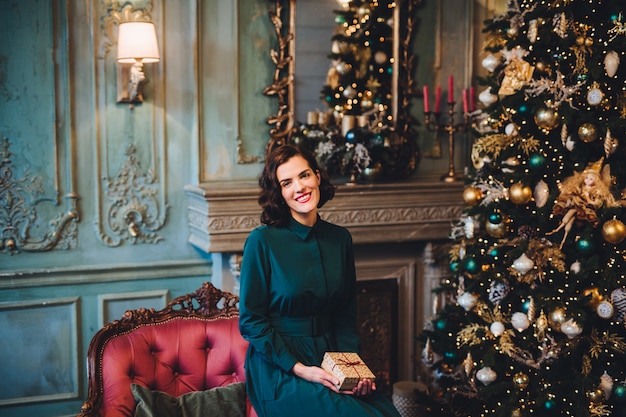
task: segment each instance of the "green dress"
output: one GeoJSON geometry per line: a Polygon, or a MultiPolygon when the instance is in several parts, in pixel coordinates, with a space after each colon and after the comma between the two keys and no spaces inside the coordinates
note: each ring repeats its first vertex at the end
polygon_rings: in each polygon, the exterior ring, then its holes
{"type": "Polygon", "coordinates": [[[296,416],[300,417],[345,416],[387,416],[400,417],[389,398],[378,392],[367,398],[335,393],[322,385],[302,379],[289,372],[296,362],[320,366],[325,351],[359,352],[359,340],[356,330],[356,279],[351,234],[345,229],[327,222],[319,218],[313,227],[304,226],[292,219],[286,227],[261,226],[252,231],[245,243],[241,268],[240,311],[239,325],[242,336],[250,342],[246,359],[246,383],[249,399],[260,417],[296,416]]]}

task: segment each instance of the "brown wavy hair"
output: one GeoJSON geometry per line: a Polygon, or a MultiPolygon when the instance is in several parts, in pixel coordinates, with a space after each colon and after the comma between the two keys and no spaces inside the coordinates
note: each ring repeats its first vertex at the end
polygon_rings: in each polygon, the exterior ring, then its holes
{"type": "Polygon", "coordinates": [[[320,173],[320,200],[317,207],[321,208],[325,203],[333,198],[335,193],[335,186],[331,184],[328,173],[324,169],[320,169],[315,158],[310,152],[291,144],[287,144],[278,147],[271,151],[266,160],[264,168],[258,178],[258,182],[260,187],[260,193],[258,198],[258,202],[262,209],[261,219],[261,223],[268,225],[279,226],[283,226],[287,224],[291,216],[290,211],[282,196],[282,191],[276,173],[279,166],[296,156],[301,156],[307,161],[310,168],[316,173],[320,173]]]}

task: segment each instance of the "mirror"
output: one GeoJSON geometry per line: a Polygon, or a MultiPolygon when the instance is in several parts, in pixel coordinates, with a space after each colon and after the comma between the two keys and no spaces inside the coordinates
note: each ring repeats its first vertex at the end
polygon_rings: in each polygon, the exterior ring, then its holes
{"type": "Polygon", "coordinates": [[[310,148],[332,175],[345,175],[353,181],[358,179],[371,180],[406,178],[416,170],[419,159],[415,128],[418,122],[410,113],[411,99],[417,96],[415,80],[415,57],[411,51],[413,36],[416,26],[416,10],[423,0],[335,0],[334,21],[335,31],[328,34],[324,43],[328,49],[325,58],[328,72],[321,75],[322,82],[317,92],[319,106],[305,110],[296,108],[296,48],[297,25],[295,0],[274,0],[269,15],[275,30],[277,47],[269,52],[275,67],[272,82],[264,91],[265,95],[277,97],[278,110],[266,119],[271,128],[267,151],[286,143],[296,143],[310,148]]]}

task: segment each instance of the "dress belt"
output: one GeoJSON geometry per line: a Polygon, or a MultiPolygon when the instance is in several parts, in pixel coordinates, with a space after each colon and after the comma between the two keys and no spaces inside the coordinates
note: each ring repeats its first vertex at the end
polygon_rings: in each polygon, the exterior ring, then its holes
{"type": "Polygon", "coordinates": [[[271,323],[275,330],[282,334],[289,336],[319,336],[330,331],[330,317],[326,316],[311,316],[309,317],[273,317],[270,319],[271,323]]]}

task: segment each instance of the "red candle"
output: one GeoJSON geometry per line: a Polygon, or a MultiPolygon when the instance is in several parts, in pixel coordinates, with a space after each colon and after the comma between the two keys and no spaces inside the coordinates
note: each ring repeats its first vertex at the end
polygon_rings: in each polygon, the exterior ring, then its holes
{"type": "Polygon", "coordinates": [[[468,112],[468,91],[467,89],[463,89],[462,91],[463,109],[464,113],[467,114],[468,112]]]}
{"type": "Polygon", "coordinates": [[[475,103],[476,103],[475,98],[475,91],[474,87],[470,87],[469,91],[470,101],[470,109],[472,112],[476,110],[475,103]]]}
{"type": "Polygon", "coordinates": [[[448,79],[448,102],[450,103],[454,102],[454,80],[452,75],[450,75],[448,79]]]}
{"type": "Polygon", "coordinates": [[[424,106],[424,112],[427,113],[430,111],[429,102],[429,95],[428,86],[426,85],[423,86],[424,106]]]}
{"type": "Polygon", "coordinates": [[[440,112],[441,94],[441,87],[439,86],[436,87],[435,107],[435,113],[439,113],[440,112]]]}

